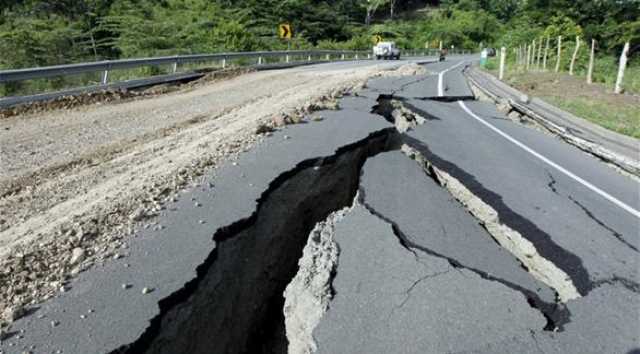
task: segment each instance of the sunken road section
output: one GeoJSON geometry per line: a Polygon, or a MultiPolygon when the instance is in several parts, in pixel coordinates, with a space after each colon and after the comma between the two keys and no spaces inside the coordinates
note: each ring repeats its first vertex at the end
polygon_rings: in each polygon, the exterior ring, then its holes
{"type": "Polygon", "coordinates": [[[282,311],[284,304],[283,292],[297,271],[297,264],[309,234],[316,224],[324,219],[332,212],[350,205],[358,190],[360,169],[366,158],[389,148],[395,130],[387,129],[372,135],[366,139],[340,149],[334,156],[304,161],[294,169],[279,176],[260,197],[256,212],[248,218],[219,229],[214,236],[217,246],[204,263],[198,267],[198,277],[190,282],[182,289],[160,302],[161,314],[152,320],[152,324],[136,342],[121,348],[112,353],[259,353],[284,352],[287,344],[284,331],[284,319],[282,311]]]}

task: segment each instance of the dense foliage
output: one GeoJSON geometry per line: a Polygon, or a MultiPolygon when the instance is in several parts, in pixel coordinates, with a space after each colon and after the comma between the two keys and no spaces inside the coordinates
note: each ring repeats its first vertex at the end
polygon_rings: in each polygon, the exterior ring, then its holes
{"type": "Polygon", "coordinates": [[[588,40],[597,39],[600,53],[614,54],[619,51],[624,41],[631,40],[636,53],[640,42],[640,2],[636,0],[597,0],[593,1],[545,0],[447,0],[440,1],[394,0],[99,0],[0,0],[0,68],[15,68],[125,57],[230,51],[311,47],[361,49],[370,47],[373,33],[396,40],[401,46],[415,48],[435,46],[442,40],[448,47],[475,49],[481,46],[512,46],[537,38],[560,35],[571,38],[577,34],[588,40]],[[290,22],[296,34],[290,44],[277,38],[277,23],[290,22]]]}

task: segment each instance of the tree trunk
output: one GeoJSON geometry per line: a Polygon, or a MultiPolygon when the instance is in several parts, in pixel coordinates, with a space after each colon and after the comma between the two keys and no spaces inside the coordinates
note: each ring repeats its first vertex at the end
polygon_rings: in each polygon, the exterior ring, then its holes
{"type": "Polygon", "coordinates": [[[559,72],[561,60],[562,46],[562,36],[558,36],[557,49],[557,54],[555,70],[556,73],[559,72]]]}
{"type": "Polygon", "coordinates": [[[628,56],[629,49],[630,45],[630,42],[626,42],[619,61],[619,68],[614,93],[619,94],[623,92],[622,84],[624,76],[624,72],[626,67],[628,56]]]}
{"type": "Polygon", "coordinates": [[[580,45],[580,37],[578,36],[576,36],[576,43],[573,55],[571,60],[569,74],[572,75],[574,74],[574,69],[575,63],[579,49],[580,45]]]}
{"type": "Polygon", "coordinates": [[[589,64],[587,78],[587,83],[591,85],[593,81],[592,78],[594,64],[595,44],[596,43],[594,39],[592,39],[592,43],[591,47],[589,64]]]}

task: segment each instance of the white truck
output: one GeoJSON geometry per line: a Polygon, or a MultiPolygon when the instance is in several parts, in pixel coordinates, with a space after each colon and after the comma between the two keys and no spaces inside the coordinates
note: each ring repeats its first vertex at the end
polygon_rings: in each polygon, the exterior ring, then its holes
{"type": "Polygon", "coordinates": [[[400,50],[394,42],[381,42],[373,47],[373,53],[376,59],[380,60],[381,59],[393,59],[400,60],[400,50]]]}

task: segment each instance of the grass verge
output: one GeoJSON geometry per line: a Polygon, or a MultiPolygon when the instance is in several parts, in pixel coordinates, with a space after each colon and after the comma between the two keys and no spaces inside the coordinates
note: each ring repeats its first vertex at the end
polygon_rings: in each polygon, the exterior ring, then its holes
{"type": "MultiPolygon", "coordinates": [[[[505,72],[505,82],[531,96],[538,97],[568,112],[613,131],[640,139],[640,95],[631,93],[618,95],[614,94],[609,84],[602,82],[587,84],[585,78],[579,75],[571,76],[566,73],[532,71],[528,72],[513,70],[513,66],[505,72]]],[[[625,80],[634,83],[640,81],[640,68],[635,67],[628,71],[625,80]]],[[[484,69],[497,76],[496,58],[492,58],[484,69]]]]}

